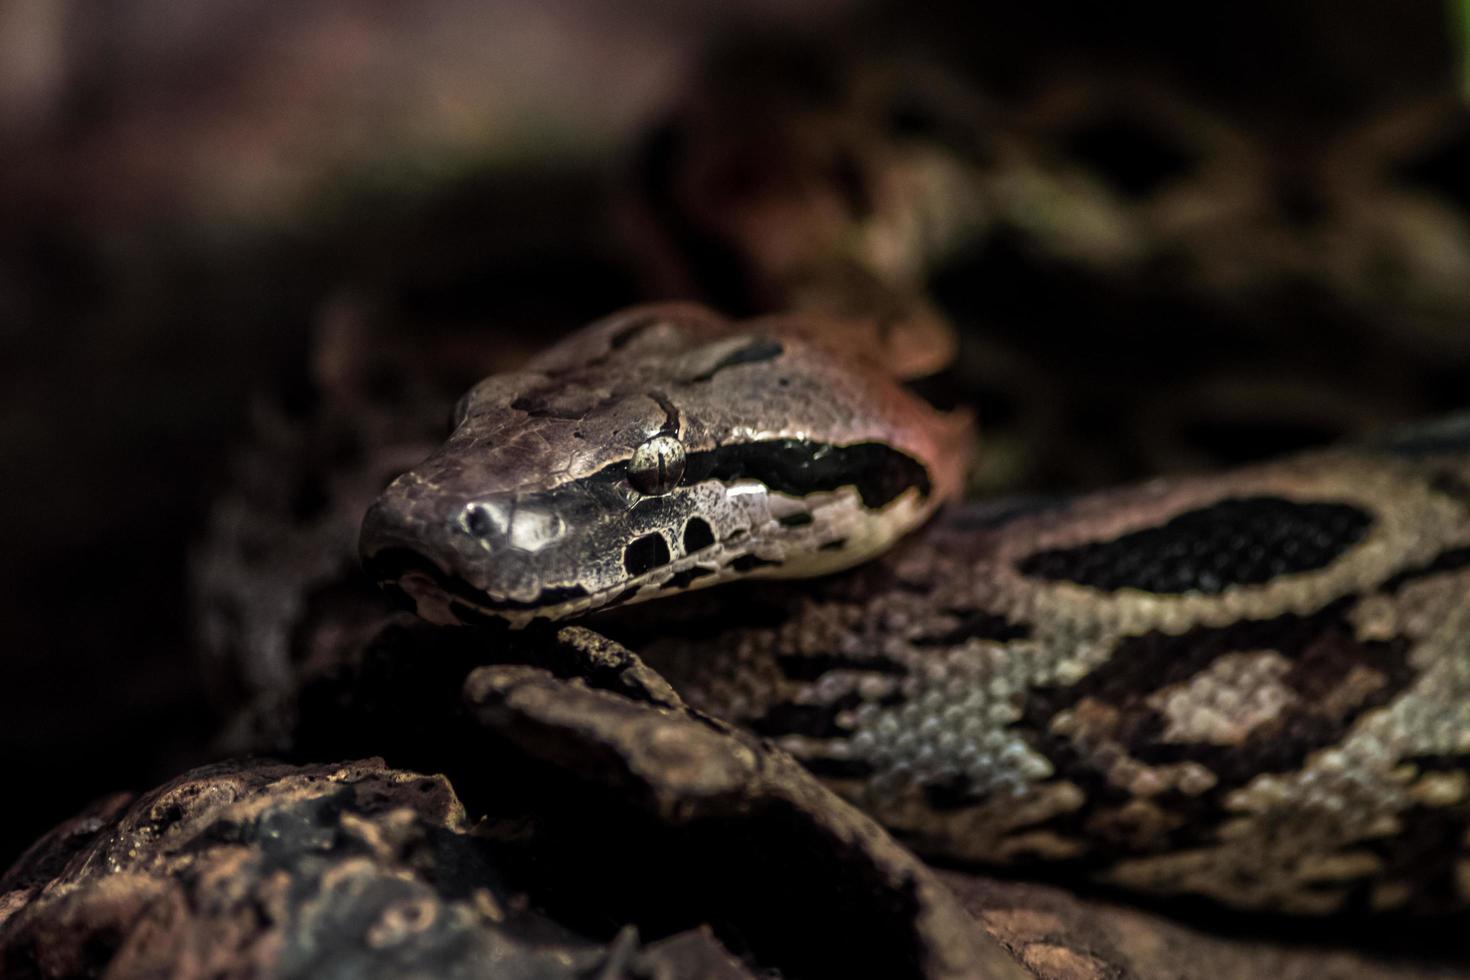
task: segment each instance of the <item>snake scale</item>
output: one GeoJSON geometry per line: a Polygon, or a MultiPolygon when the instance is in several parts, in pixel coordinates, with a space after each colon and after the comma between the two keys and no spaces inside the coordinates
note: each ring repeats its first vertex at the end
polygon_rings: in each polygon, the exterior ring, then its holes
{"type": "Polygon", "coordinates": [[[1325,449],[1222,473],[1164,479],[1068,499],[943,506],[960,490],[966,419],[933,411],[889,374],[881,336],[811,314],[731,322],[696,306],[642,306],[596,323],[513,372],[486,378],[461,401],[449,441],[387,488],[364,519],[361,549],[370,572],[434,622],[529,624],[623,606],[641,652],[697,707],[767,735],[930,857],[990,864],[1051,865],[1136,892],[1196,895],[1241,908],[1294,913],[1456,910],[1470,897],[1470,417],[1457,417],[1353,446],[1325,449]],[[730,608],[716,617],[690,591],[745,578],[756,582],[720,588],[730,608]]]}

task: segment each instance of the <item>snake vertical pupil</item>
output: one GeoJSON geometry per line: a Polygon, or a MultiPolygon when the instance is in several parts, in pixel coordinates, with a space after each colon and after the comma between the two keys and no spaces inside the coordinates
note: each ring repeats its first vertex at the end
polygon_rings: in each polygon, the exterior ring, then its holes
{"type": "Polygon", "coordinates": [[[628,477],[631,484],[642,493],[650,495],[666,494],[677,486],[683,474],[685,465],[685,453],[682,444],[672,436],[662,434],[650,438],[635,449],[628,463],[628,477]]]}

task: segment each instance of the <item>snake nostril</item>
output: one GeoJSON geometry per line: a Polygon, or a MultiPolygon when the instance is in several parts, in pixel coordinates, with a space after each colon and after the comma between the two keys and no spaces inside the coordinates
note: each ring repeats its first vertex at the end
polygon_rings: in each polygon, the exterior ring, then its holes
{"type": "Polygon", "coordinates": [[[661,535],[655,532],[641,536],[630,543],[625,549],[623,558],[625,568],[630,575],[637,576],[668,563],[671,559],[669,547],[661,535]]]}
{"type": "Polygon", "coordinates": [[[485,508],[478,504],[467,507],[464,514],[464,525],[469,532],[477,537],[484,538],[490,537],[496,530],[495,523],[485,508]]]}

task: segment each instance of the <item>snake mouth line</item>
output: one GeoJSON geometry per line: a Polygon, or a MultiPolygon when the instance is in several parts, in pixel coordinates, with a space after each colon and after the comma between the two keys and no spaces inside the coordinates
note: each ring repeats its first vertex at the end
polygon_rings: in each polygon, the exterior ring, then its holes
{"type": "Polygon", "coordinates": [[[685,591],[711,585],[762,566],[773,566],[780,563],[759,559],[722,568],[715,564],[719,546],[703,549],[604,589],[591,591],[579,585],[546,587],[530,601],[496,597],[479,589],[459,575],[444,569],[418,551],[395,545],[376,552],[365,561],[365,567],[381,587],[398,592],[426,619],[443,624],[483,625],[489,622],[507,622],[518,629],[537,619],[552,621],[567,619],[652,596],[667,589],[685,591]]]}

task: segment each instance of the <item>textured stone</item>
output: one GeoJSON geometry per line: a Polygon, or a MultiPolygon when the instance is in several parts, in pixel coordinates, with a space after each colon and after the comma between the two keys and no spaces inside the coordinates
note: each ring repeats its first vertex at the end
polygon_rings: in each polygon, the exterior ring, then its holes
{"type": "Polygon", "coordinates": [[[0,974],[7,976],[240,976],[327,977],[424,975],[547,978],[577,976],[603,968],[608,976],[654,976],[636,966],[639,954],[579,936],[529,908],[526,895],[506,883],[491,836],[472,824],[445,778],[389,769],[376,759],[334,765],[298,767],[272,762],[228,763],[197,769],[135,799],[112,798],[41,839],[0,882],[0,974]]]}

